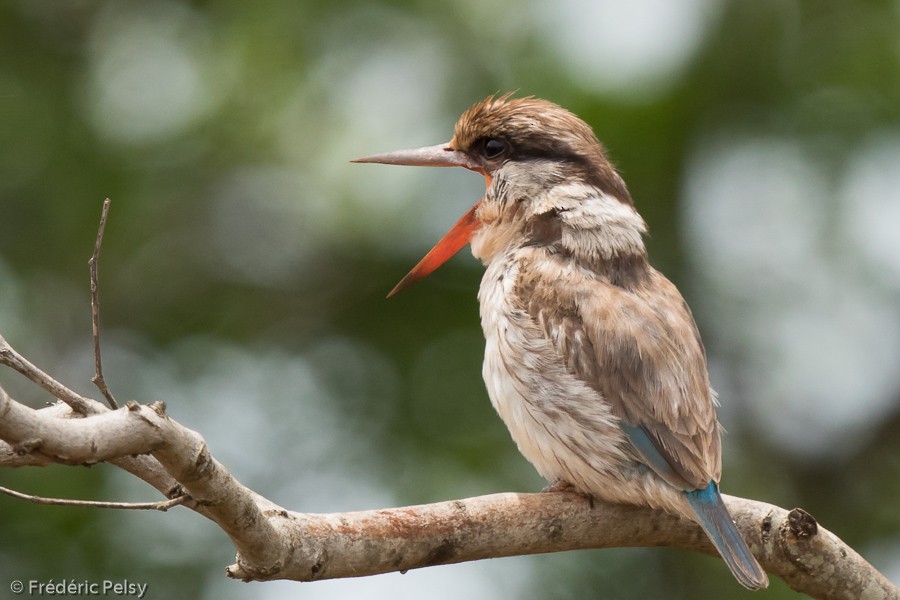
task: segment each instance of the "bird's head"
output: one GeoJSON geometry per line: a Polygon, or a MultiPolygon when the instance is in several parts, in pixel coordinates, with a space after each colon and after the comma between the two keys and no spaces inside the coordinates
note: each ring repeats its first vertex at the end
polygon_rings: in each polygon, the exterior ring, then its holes
{"type": "Polygon", "coordinates": [[[511,245],[537,244],[554,245],[568,253],[586,260],[608,258],[617,253],[644,254],[642,236],[646,227],[634,208],[626,186],[607,158],[602,146],[589,126],[572,113],[551,102],[531,97],[512,99],[508,95],[491,97],[472,106],[460,117],[451,140],[445,144],[368,156],[352,162],[424,166],[463,167],[482,174],[486,181],[486,193],[451,229],[391,292],[391,296],[434,271],[471,240],[474,255],[486,263],[511,245]]]}

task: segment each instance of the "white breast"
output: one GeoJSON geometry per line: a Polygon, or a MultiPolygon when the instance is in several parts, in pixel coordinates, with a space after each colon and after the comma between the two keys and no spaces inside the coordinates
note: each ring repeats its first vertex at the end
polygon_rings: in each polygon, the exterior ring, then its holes
{"type": "Polygon", "coordinates": [[[512,292],[517,276],[516,252],[512,252],[491,262],[486,271],[479,291],[482,325],[486,340],[483,376],[492,404],[508,428],[521,453],[532,463],[541,475],[550,481],[564,480],[598,497],[621,502],[635,502],[633,485],[623,485],[633,463],[624,450],[624,435],[609,407],[596,392],[567,371],[563,361],[553,346],[527,315],[511,304],[512,292]]]}

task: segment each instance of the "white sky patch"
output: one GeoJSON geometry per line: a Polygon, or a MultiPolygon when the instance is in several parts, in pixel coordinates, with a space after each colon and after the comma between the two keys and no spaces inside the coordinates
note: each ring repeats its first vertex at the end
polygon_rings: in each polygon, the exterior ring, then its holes
{"type": "Polygon", "coordinates": [[[858,151],[852,160],[841,191],[842,211],[841,219],[847,230],[849,242],[859,250],[863,257],[872,267],[876,277],[895,290],[900,290],[900,131],[878,134],[858,151]]]}
{"type": "MultiPolygon", "coordinates": [[[[737,360],[730,364],[746,391],[746,413],[754,417],[759,432],[790,452],[812,457],[846,453],[865,441],[865,433],[892,409],[900,387],[900,311],[881,284],[862,275],[859,260],[848,260],[846,249],[834,241],[847,237],[842,219],[834,219],[839,202],[822,165],[817,164],[798,142],[787,139],[736,139],[732,135],[728,142],[702,139],[688,169],[683,207],[688,246],[699,272],[700,307],[711,336],[737,360]]],[[[856,231],[870,231],[886,227],[868,220],[865,226],[851,224],[856,231]]],[[[851,170],[850,181],[860,178],[859,160],[851,170]]],[[[868,167],[861,168],[873,181],[890,175],[873,176],[868,167]]],[[[872,155],[863,153],[862,165],[869,165],[872,155]]],[[[877,188],[881,183],[862,184],[877,188]]]]}
{"type": "MultiPolygon", "coordinates": [[[[166,2],[143,3],[135,2],[110,3],[99,15],[93,27],[89,49],[87,87],[82,102],[90,122],[101,135],[115,142],[126,144],[150,143],[174,136],[209,112],[217,96],[210,87],[211,74],[207,72],[209,58],[217,55],[210,46],[208,25],[204,19],[185,5],[166,2]]],[[[215,78],[221,83],[221,72],[215,78]]]]}
{"type": "Polygon", "coordinates": [[[814,208],[827,194],[827,185],[813,162],[798,145],[786,140],[769,139],[765,140],[743,140],[733,144],[706,139],[699,144],[704,149],[689,162],[688,169],[684,222],[688,242],[701,266],[730,287],[749,286],[754,289],[761,285],[780,286],[795,280],[797,275],[810,268],[824,223],[824,210],[814,208]]]}
{"type": "Polygon", "coordinates": [[[561,0],[553,3],[532,2],[531,7],[541,24],[538,29],[558,52],[560,67],[569,71],[574,81],[593,91],[613,93],[632,98],[653,97],[677,78],[695,54],[724,4],[710,0],[688,0],[677,2],[666,0],[639,0],[628,2],[609,0],[561,0]]]}
{"type": "Polygon", "coordinates": [[[483,193],[483,179],[461,169],[451,175],[448,170],[376,165],[347,165],[350,160],[364,155],[447,142],[451,138],[455,120],[465,107],[447,113],[444,99],[453,53],[428,23],[372,7],[324,25],[322,58],[311,72],[305,73],[281,111],[278,145],[285,159],[304,171],[314,185],[329,192],[325,220],[342,227],[344,240],[366,240],[394,253],[408,255],[412,261],[435,242],[483,193]],[[381,41],[374,47],[370,38],[359,39],[358,31],[365,31],[381,41]],[[468,181],[470,186],[459,188],[455,183],[468,181]]]}
{"type": "Polygon", "coordinates": [[[801,454],[827,454],[854,450],[866,442],[866,431],[892,412],[900,383],[896,366],[900,363],[900,324],[895,307],[883,302],[876,293],[846,285],[846,280],[834,273],[814,288],[800,295],[789,305],[772,309],[772,318],[756,322],[759,329],[768,329],[770,344],[757,347],[757,393],[751,405],[752,412],[764,426],[763,431],[781,445],[801,454]]]}

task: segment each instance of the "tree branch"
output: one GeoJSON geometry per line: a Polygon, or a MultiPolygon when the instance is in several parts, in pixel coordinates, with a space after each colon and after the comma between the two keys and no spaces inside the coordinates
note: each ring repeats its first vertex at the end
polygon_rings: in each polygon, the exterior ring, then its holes
{"type": "MultiPolygon", "coordinates": [[[[35,410],[15,401],[0,386],[0,467],[44,466],[51,464],[84,465],[108,462],[145,481],[170,500],[148,503],[118,503],[48,499],[0,488],[0,492],[37,503],[165,510],[179,504],[215,522],[230,538],[237,551],[236,563],[226,568],[227,576],[248,581],[283,579],[303,581],[368,575],[497,557],[590,548],[668,546],[717,555],[706,536],[694,522],[652,509],[608,504],[566,492],[531,494],[506,493],[425,505],[347,513],[311,514],[288,511],[242,485],[211,455],[202,437],[166,415],[164,403],[116,405],[103,379],[100,349],[98,262],[110,201],[105,201],[93,254],[90,260],[95,373],[93,380],[112,408],[68,389],[22,356],[0,335],[0,365],[7,365],[63,402],[35,410]]],[[[852,549],[799,508],[790,511],[765,503],[725,496],[728,507],[743,535],[767,572],[780,576],[794,589],[823,600],[866,599],[900,599],[900,591],[852,549]]]]}
{"type": "MultiPolygon", "coordinates": [[[[287,563],[277,577],[305,581],[367,575],[489,558],[593,548],[640,547],[675,547],[718,556],[706,537],[695,523],[654,509],[590,502],[580,495],[563,492],[532,494],[505,493],[426,505],[351,513],[316,515],[290,513],[282,517],[287,521],[297,549],[293,562],[287,563]]],[[[725,495],[725,500],[733,517],[767,572],[780,576],[791,588],[820,599],[899,598],[900,591],[836,536],[819,526],[815,535],[808,532],[812,518],[798,509],[788,511],[773,505],[725,495]]],[[[228,569],[229,576],[247,579],[261,578],[234,565],[228,569]]]]}
{"type": "MultiPolygon", "coordinates": [[[[668,546],[716,555],[707,538],[694,523],[660,511],[588,501],[576,494],[561,492],[533,494],[506,493],[426,505],[348,513],[311,514],[288,511],[240,484],[209,452],[201,436],[168,417],[161,402],[148,406],[131,403],[113,412],[94,400],[87,400],[95,414],[80,417],[62,405],[36,410],[20,405],[0,390],[0,436],[8,448],[0,448],[0,466],[11,466],[4,456],[35,456],[39,462],[49,461],[74,464],[143,460],[122,466],[172,497],[186,492],[192,499],[185,505],[218,524],[228,534],[238,551],[237,562],[226,569],[227,576],[247,581],[282,579],[304,581],[369,575],[487,558],[589,548],[668,546]]],[[[782,577],[793,589],[824,600],[900,598],[900,591],[853,550],[800,509],[789,511],[766,503],[726,496],[727,507],[767,572],[782,577]]]]}

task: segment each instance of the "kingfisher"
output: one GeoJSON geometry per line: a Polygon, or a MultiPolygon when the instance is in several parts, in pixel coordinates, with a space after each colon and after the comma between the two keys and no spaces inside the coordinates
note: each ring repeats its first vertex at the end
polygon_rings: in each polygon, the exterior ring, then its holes
{"type": "Polygon", "coordinates": [[[751,590],[766,588],[769,580],[730,516],[718,489],[722,471],[721,430],[716,414],[717,399],[710,385],[705,350],[690,309],[675,285],[650,265],[643,237],[648,231],[625,185],[589,124],[552,102],[532,97],[514,98],[508,94],[478,101],[461,116],[448,143],[369,156],[353,162],[424,166],[464,167],[485,177],[486,192],[390,293],[390,297],[435,270],[468,243],[474,256],[486,266],[478,294],[481,324],[486,342],[482,375],[491,401],[521,453],[556,490],[570,489],[607,502],[652,507],[691,519],[703,529],[739,583],[751,590]]]}

